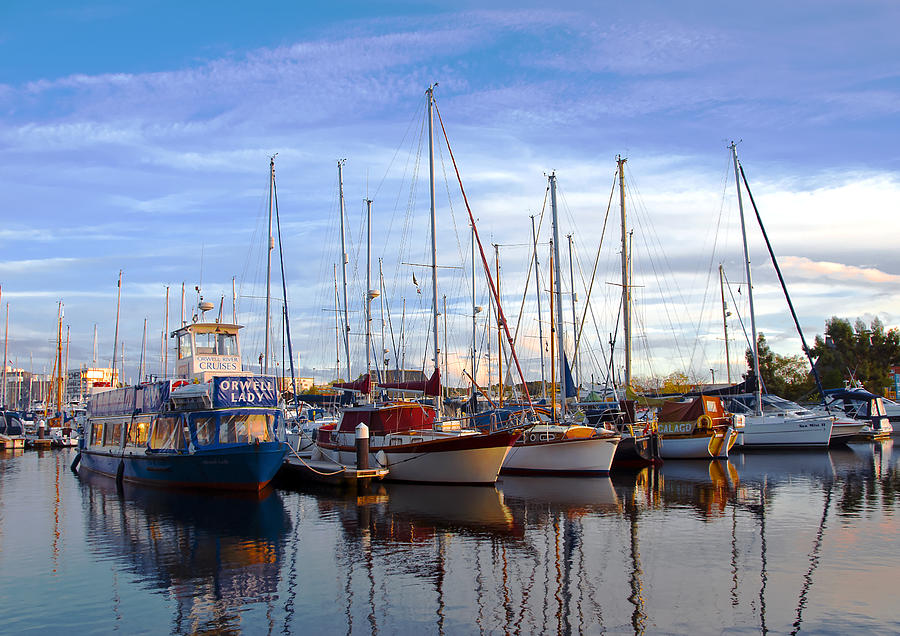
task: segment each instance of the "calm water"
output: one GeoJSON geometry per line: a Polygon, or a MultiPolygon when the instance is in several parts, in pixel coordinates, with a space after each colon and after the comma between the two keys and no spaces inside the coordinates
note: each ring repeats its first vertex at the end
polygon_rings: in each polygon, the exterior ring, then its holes
{"type": "Polygon", "coordinates": [[[73,451],[0,453],[0,633],[144,633],[240,632],[251,633],[545,633],[900,632],[898,522],[900,510],[900,467],[891,442],[812,453],[738,454],[727,462],[669,462],[659,471],[614,475],[611,479],[505,478],[494,488],[382,484],[359,496],[308,488],[277,488],[258,498],[170,492],[127,486],[120,495],[111,479],[78,477],[69,470],[73,451]]]}

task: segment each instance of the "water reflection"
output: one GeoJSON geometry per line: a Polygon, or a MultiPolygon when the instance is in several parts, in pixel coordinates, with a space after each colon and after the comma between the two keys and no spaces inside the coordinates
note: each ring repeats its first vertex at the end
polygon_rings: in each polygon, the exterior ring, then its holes
{"type": "Polygon", "coordinates": [[[113,480],[82,471],[82,503],[86,518],[88,543],[98,556],[112,558],[121,564],[120,570],[135,575],[140,586],[165,593],[175,601],[172,631],[179,633],[205,631],[233,631],[241,627],[240,613],[248,604],[269,603],[276,597],[282,558],[282,545],[291,526],[279,494],[270,490],[256,495],[232,495],[203,492],[177,492],[127,485],[118,492],[113,480]]]}
{"type": "MultiPolygon", "coordinates": [[[[85,539],[92,558],[110,562],[115,570],[114,584],[103,599],[107,620],[112,609],[126,627],[138,600],[150,594],[165,601],[168,611],[152,631],[207,631],[365,633],[704,633],[733,629],[764,632],[900,630],[891,605],[872,601],[873,590],[889,590],[900,558],[882,547],[897,534],[896,511],[900,508],[897,458],[889,441],[812,453],[736,453],[728,460],[666,462],[661,468],[589,479],[508,477],[489,488],[384,483],[358,494],[315,488],[273,491],[258,499],[144,489],[127,486],[120,495],[111,479],[89,477],[79,482],[85,539]]],[[[48,521],[65,517],[65,488],[45,500],[48,521]]],[[[59,475],[53,456],[44,460],[43,482],[64,484],[68,470],[59,475]]]]}

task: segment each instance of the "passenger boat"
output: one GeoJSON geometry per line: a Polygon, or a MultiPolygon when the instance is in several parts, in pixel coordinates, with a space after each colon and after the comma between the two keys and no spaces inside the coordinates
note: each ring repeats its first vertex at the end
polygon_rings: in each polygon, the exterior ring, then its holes
{"type": "Polygon", "coordinates": [[[283,423],[274,376],[256,376],[242,370],[238,338],[239,325],[195,321],[171,333],[177,344],[177,379],[120,388],[94,394],[89,401],[86,428],[77,461],[85,469],[125,481],[171,487],[192,487],[259,491],[268,484],[281,466],[287,446],[277,438],[283,423]]]}

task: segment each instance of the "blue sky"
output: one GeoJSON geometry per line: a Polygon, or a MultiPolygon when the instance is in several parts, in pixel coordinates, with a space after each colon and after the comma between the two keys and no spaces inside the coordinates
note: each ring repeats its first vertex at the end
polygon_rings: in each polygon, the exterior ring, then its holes
{"type": "MultiPolygon", "coordinates": [[[[145,316],[151,327],[150,366],[158,365],[165,287],[171,286],[171,322],[179,310],[181,282],[191,290],[201,279],[205,296],[217,302],[237,277],[245,360],[256,359],[260,344],[259,305],[268,157],[275,153],[294,344],[305,372],[324,378],[334,363],[332,314],[336,229],[336,158],[346,158],[345,187],[351,238],[351,291],[362,297],[362,199],[371,196],[376,218],[374,259],[382,257],[395,331],[404,298],[409,306],[407,366],[421,366],[427,325],[421,300],[430,295],[425,272],[417,273],[422,295],[411,285],[411,262],[425,262],[427,177],[415,167],[426,87],[432,83],[485,242],[500,243],[506,312],[518,316],[528,262],[529,215],[541,212],[548,171],[560,177],[563,234],[573,233],[578,267],[588,278],[598,245],[618,153],[626,156],[635,263],[638,374],[684,371],[698,378],[725,374],[722,328],[716,321],[717,265],[723,262],[740,306],[740,249],[727,143],[734,138],[809,339],[834,315],[900,324],[900,259],[897,255],[900,204],[898,4],[890,2],[765,2],[742,6],[703,2],[565,3],[413,3],[268,4],[143,2],[4,2],[0,8],[0,226],[2,303],[10,302],[10,358],[22,366],[46,367],[60,299],[72,334],[70,366],[90,361],[93,326],[98,323],[101,362],[112,355],[116,276],[124,269],[123,337],[129,374],[134,375],[145,316]]],[[[439,261],[465,268],[442,272],[441,295],[448,294],[450,365],[462,365],[468,344],[465,214],[445,152],[439,154],[439,261]]],[[[601,254],[584,365],[600,367],[608,333],[614,330],[618,218],[612,214],[601,254]]],[[[779,353],[800,352],[758,233],[750,238],[760,327],[779,353]]],[[[533,375],[538,374],[534,297],[525,301],[520,346],[533,375]]],[[[361,367],[361,337],[354,335],[354,370],[361,367]]],[[[580,303],[587,297],[582,281],[575,280],[580,303]]],[[[363,331],[356,311],[354,333],[363,331]]]]}

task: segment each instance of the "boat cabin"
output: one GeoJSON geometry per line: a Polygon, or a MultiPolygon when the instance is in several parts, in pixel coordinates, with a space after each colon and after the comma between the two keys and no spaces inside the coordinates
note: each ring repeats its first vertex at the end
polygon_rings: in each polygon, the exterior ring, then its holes
{"type": "Polygon", "coordinates": [[[196,381],[204,384],[216,376],[248,377],[252,375],[250,371],[243,371],[242,367],[238,335],[241,325],[221,323],[194,322],[186,325],[172,332],[171,337],[176,340],[176,377],[191,382],[196,381]]]}

